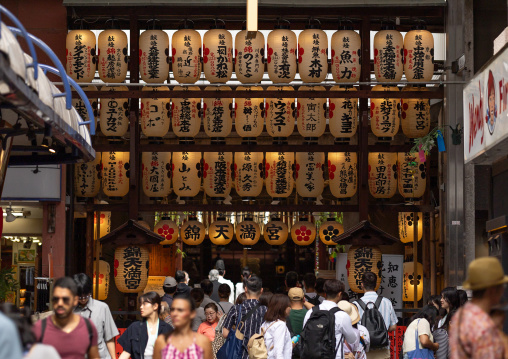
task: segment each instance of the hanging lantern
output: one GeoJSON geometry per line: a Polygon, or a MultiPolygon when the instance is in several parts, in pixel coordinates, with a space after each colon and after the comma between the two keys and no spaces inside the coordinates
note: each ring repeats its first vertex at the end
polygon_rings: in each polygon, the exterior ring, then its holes
{"type": "Polygon", "coordinates": [[[377,275],[377,281],[375,291],[377,291],[381,283],[382,277],[382,253],[378,246],[369,247],[359,246],[351,246],[347,254],[347,266],[346,264],[349,285],[352,291],[356,293],[362,293],[364,292],[361,287],[362,283],[362,277],[365,272],[371,272],[377,275]]]}
{"type": "Polygon", "coordinates": [[[90,30],[79,29],[81,30],[73,30],[68,33],[66,39],[66,72],[71,78],[77,82],[92,82],[95,76],[96,66],[96,61],[95,57],[96,51],[96,38],[94,33],[90,30]]]}
{"type": "Polygon", "coordinates": [[[328,64],[328,38],[325,32],[321,29],[319,24],[306,25],[308,26],[299,34],[298,41],[298,68],[301,79],[305,83],[317,83],[322,82],[327,78],[328,64]]]}
{"type": "Polygon", "coordinates": [[[333,76],[334,82],[338,83],[343,82],[355,82],[360,79],[361,69],[361,38],[359,34],[354,31],[352,27],[347,25],[341,27],[338,31],[333,34],[331,40],[331,71],[333,76]]]}
{"type": "MultiPolygon", "coordinates": [[[[400,123],[399,111],[400,109],[400,98],[371,98],[371,105],[370,113],[371,121],[371,129],[374,135],[378,137],[378,140],[388,142],[396,135],[399,129],[400,123]]],[[[387,86],[377,85],[373,87],[372,91],[398,91],[398,87],[394,86],[387,86]]]]}
{"type": "Polygon", "coordinates": [[[260,31],[256,31],[254,37],[250,31],[242,30],[235,36],[235,73],[238,80],[242,83],[260,83],[264,74],[264,57],[265,41],[264,36],[260,31]]]}
{"type": "Polygon", "coordinates": [[[129,161],[129,152],[103,152],[102,155],[103,177],[102,186],[103,184],[103,191],[105,195],[113,199],[120,199],[129,193],[129,177],[130,173],[129,168],[130,168],[129,161]]]}
{"type": "Polygon", "coordinates": [[[262,193],[263,186],[263,180],[264,176],[263,167],[263,152],[236,152],[234,156],[235,186],[236,191],[243,200],[253,200],[262,193]]]}
{"type": "Polygon", "coordinates": [[[183,84],[191,84],[197,82],[201,75],[201,36],[197,31],[193,29],[193,25],[186,21],[184,25],[177,31],[173,34],[172,41],[172,69],[175,80],[183,84]]]}
{"type": "MultiPolygon", "coordinates": [[[[401,99],[401,125],[404,135],[410,139],[420,138],[425,136],[429,133],[431,120],[430,113],[430,99],[401,99]]],[[[427,91],[426,87],[407,86],[401,91],[427,91]]]]}
{"type": "Polygon", "coordinates": [[[154,232],[162,237],[160,244],[164,246],[168,246],[173,244],[177,241],[178,237],[179,230],[178,226],[171,218],[167,216],[163,216],[161,220],[154,226],[154,232]]]}
{"type": "MultiPolygon", "coordinates": [[[[414,225],[415,221],[413,212],[399,212],[398,217],[399,237],[402,243],[413,243],[414,239],[414,225]]],[[[418,229],[418,241],[422,240],[423,232],[423,224],[422,219],[423,215],[421,211],[417,213],[418,229]]]]}
{"type": "Polygon", "coordinates": [[[116,247],[114,258],[114,273],[115,283],[119,291],[123,293],[139,293],[143,291],[148,282],[149,254],[149,250],[146,246],[128,245],[116,247]]]}
{"type": "Polygon", "coordinates": [[[416,153],[402,152],[398,154],[398,185],[399,193],[405,198],[417,199],[423,197],[426,189],[426,171],[425,164],[421,162],[419,157],[416,153]]]}
{"type": "Polygon", "coordinates": [[[294,152],[267,152],[266,155],[265,174],[266,182],[266,188],[268,195],[274,198],[286,198],[290,196],[293,190],[294,182],[293,176],[294,152]]]}
{"type": "Polygon", "coordinates": [[[340,234],[344,233],[344,229],[343,225],[335,220],[335,218],[329,218],[324,222],[320,225],[319,232],[319,236],[322,242],[326,245],[330,246],[334,246],[337,244],[333,240],[334,238],[339,236],[340,234]]]}
{"type": "Polygon", "coordinates": [[[259,241],[261,235],[261,231],[258,223],[254,222],[252,217],[246,217],[244,221],[240,222],[236,227],[236,238],[239,243],[245,246],[249,246],[254,245],[259,241]]]}
{"type": "MultiPolygon", "coordinates": [[[[127,133],[130,124],[129,117],[129,98],[101,98],[100,107],[100,122],[101,132],[107,137],[110,142],[121,142],[123,136],[127,133]]],[[[101,91],[108,91],[112,92],[121,91],[126,91],[129,89],[125,86],[109,87],[103,85],[101,91]]]]}
{"type": "MultiPolygon", "coordinates": [[[[223,144],[227,136],[231,133],[232,127],[232,114],[233,110],[232,103],[233,98],[205,98],[203,107],[204,113],[204,127],[206,135],[212,139],[212,144],[223,144]]],[[[223,86],[217,87],[209,86],[204,89],[209,91],[216,90],[218,96],[220,91],[229,91],[232,89],[227,86],[223,86]]]]}
{"type": "Polygon", "coordinates": [[[92,198],[98,195],[101,185],[101,154],[96,152],[96,157],[93,161],[86,163],[77,163],[75,166],[75,181],[74,179],[75,192],[77,197],[92,198]]]}
{"type": "MultiPolygon", "coordinates": [[[[282,144],[287,142],[287,138],[293,134],[296,115],[295,102],[294,97],[292,98],[266,98],[266,131],[273,138],[274,144],[282,144]]],[[[267,91],[280,90],[289,91],[294,90],[292,86],[277,87],[273,86],[269,86],[267,91]]]]}
{"type": "Polygon", "coordinates": [[[414,27],[404,36],[404,73],[408,82],[427,82],[431,81],[434,73],[434,39],[432,33],[426,30],[425,25],[421,24],[414,27]]]}
{"type": "Polygon", "coordinates": [[[204,241],[206,234],[205,226],[200,222],[199,222],[195,216],[189,216],[189,220],[183,224],[180,230],[180,236],[183,242],[188,245],[199,245],[204,241]]]}
{"type": "MultiPolygon", "coordinates": [[[[111,229],[111,212],[107,211],[101,211],[100,214],[100,219],[99,238],[101,238],[105,236],[110,233],[111,229]]],[[[97,212],[94,212],[94,240],[98,239],[97,238],[97,212]]]]}
{"type": "MultiPolygon", "coordinates": [[[[348,143],[352,137],[356,134],[358,126],[358,98],[330,98],[329,111],[329,126],[330,132],[335,138],[335,143],[348,143]]],[[[344,92],[358,91],[353,86],[333,86],[330,91],[346,91],[344,92]]]]}
{"type": "MultiPolygon", "coordinates": [[[[297,103],[297,125],[298,131],[308,144],[314,143],[317,144],[318,138],[324,134],[326,127],[326,106],[327,98],[298,98],[297,103]]],[[[298,91],[323,91],[326,89],[322,86],[310,87],[311,86],[301,86],[298,91]]]]}
{"type": "Polygon", "coordinates": [[[295,171],[296,183],[296,188],[298,195],[302,197],[303,200],[315,201],[323,192],[324,188],[324,184],[323,167],[325,163],[325,154],[322,152],[297,152],[296,155],[295,171]]]}
{"type": "Polygon", "coordinates": [[[204,157],[203,182],[205,193],[213,199],[223,200],[231,193],[232,177],[231,168],[232,170],[233,157],[231,152],[205,152],[204,157]]]}
{"type": "Polygon", "coordinates": [[[328,153],[328,164],[329,186],[331,192],[333,196],[342,200],[347,200],[351,198],[356,194],[358,186],[357,154],[353,152],[335,152],[333,153],[328,153]]]}
{"type": "Polygon", "coordinates": [[[377,82],[398,82],[401,80],[403,72],[403,46],[404,48],[403,38],[400,32],[396,30],[394,25],[388,24],[382,25],[382,30],[376,33],[374,37],[374,71],[377,82]]]}
{"type": "Polygon", "coordinates": [[[294,223],[291,229],[291,236],[294,243],[300,246],[307,246],[313,243],[316,237],[316,225],[304,218],[303,218],[298,221],[294,223]]]}
{"type": "Polygon", "coordinates": [[[203,41],[203,68],[206,79],[211,83],[225,83],[231,79],[233,67],[232,60],[233,60],[233,56],[232,52],[233,44],[231,33],[225,29],[225,25],[221,24],[217,24],[204,34],[203,41]]]}
{"type": "Polygon", "coordinates": [[[99,260],[99,275],[97,276],[96,268],[97,268],[95,260],[93,266],[94,270],[93,277],[93,293],[95,297],[97,283],[98,285],[98,297],[94,298],[103,301],[107,299],[109,291],[110,279],[110,267],[109,263],[103,260],[99,260]]]}
{"type": "Polygon", "coordinates": [[[100,32],[98,40],[98,68],[100,79],[107,83],[122,83],[126,78],[128,67],[128,42],[126,33],[124,31],[117,29],[110,29],[100,32]]]}
{"type": "Polygon", "coordinates": [[[201,152],[173,152],[172,176],[173,182],[173,189],[176,195],[180,197],[180,200],[188,200],[193,198],[198,195],[201,185],[202,172],[201,163],[201,152]]]}
{"type": "Polygon", "coordinates": [[[403,297],[403,302],[414,302],[414,286],[417,285],[417,301],[421,300],[423,295],[423,267],[421,263],[417,263],[416,272],[414,268],[414,262],[405,262],[403,265],[404,278],[403,297]],[[416,278],[414,277],[416,273],[416,278]]]}
{"type": "Polygon", "coordinates": [[[278,218],[273,218],[264,226],[264,238],[267,243],[271,245],[281,245],[285,243],[288,237],[288,226],[278,218]]]}
{"type": "MultiPolygon", "coordinates": [[[[72,98],[72,105],[76,110],[79,115],[84,122],[90,121],[87,109],[83,101],[80,96],[79,98],[72,98]]],[[[88,98],[90,104],[93,110],[95,120],[95,124],[97,127],[98,119],[98,98],[88,98]]],[[[98,91],[98,88],[95,86],[86,86],[81,88],[84,91],[98,91]]],[[[90,127],[88,124],[87,126],[88,130],[90,127]]]]}
{"type": "MultiPolygon", "coordinates": [[[[192,144],[195,136],[197,136],[200,130],[201,124],[201,118],[202,114],[201,109],[201,98],[178,98],[176,99],[172,99],[172,129],[174,133],[178,138],[180,144],[192,144]]],[[[184,86],[186,87],[176,86],[173,91],[197,91],[201,89],[196,86],[184,86]]]]}
{"type": "MultiPolygon", "coordinates": [[[[242,144],[256,144],[256,138],[262,134],[264,126],[264,119],[265,115],[264,106],[264,98],[235,98],[235,128],[239,136],[243,138],[242,144]]],[[[253,91],[263,91],[262,87],[256,86],[248,88],[246,87],[240,86],[235,90],[242,91],[246,90],[253,91]]]]}
{"type": "Polygon", "coordinates": [[[142,177],[142,183],[143,193],[152,200],[161,200],[166,197],[171,193],[171,152],[142,152],[142,159],[141,169],[142,177]]]}
{"type": "Polygon", "coordinates": [[[369,183],[369,190],[372,196],[379,199],[392,197],[396,194],[397,186],[397,153],[377,152],[375,153],[369,153],[368,161],[369,183]]]}
{"type": "MultiPolygon", "coordinates": [[[[141,128],[144,135],[150,139],[160,142],[164,136],[168,133],[170,125],[170,98],[141,98],[141,128]]],[[[142,91],[151,91],[155,92],[162,91],[169,91],[169,88],[165,86],[153,87],[155,86],[145,86],[142,91]]]]}
{"type": "Polygon", "coordinates": [[[139,51],[140,55],[139,60],[139,66],[140,76],[142,80],[148,83],[162,83],[168,79],[169,71],[169,37],[164,31],[152,29],[144,31],[139,38],[139,51]]]}
{"type": "Polygon", "coordinates": [[[209,238],[212,243],[216,245],[225,245],[229,244],[232,240],[234,235],[234,227],[230,222],[226,221],[226,217],[218,217],[216,221],[209,226],[208,231],[209,238]]]}
{"type": "Polygon", "coordinates": [[[270,80],[274,83],[289,83],[294,80],[297,70],[297,56],[296,52],[297,48],[297,38],[294,32],[290,30],[290,26],[285,24],[281,25],[280,24],[275,26],[275,30],[270,32],[267,39],[267,69],[270,80]]]}

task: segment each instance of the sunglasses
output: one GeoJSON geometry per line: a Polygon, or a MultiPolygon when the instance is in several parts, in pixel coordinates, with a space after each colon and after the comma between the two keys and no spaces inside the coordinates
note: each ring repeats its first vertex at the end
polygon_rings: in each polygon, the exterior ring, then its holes
{"type": "Polygon", "coordinates": [[[65,305],[69,305],[71,301],[72,298],[70,297],[53,297],[52,299],[52,303],[54,304],[58,304],[61,299],[65,305]]]}

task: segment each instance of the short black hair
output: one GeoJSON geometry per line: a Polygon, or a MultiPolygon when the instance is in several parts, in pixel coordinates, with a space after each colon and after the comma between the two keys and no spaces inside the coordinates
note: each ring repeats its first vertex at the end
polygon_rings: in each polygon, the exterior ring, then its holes
{"type": "Polygon", "coordinates": [[[175,280],[179,283],[185,282],[185,278],[186,278],[185,272],[181,270],[177,270],[175,274],[175,280]]]}
{"type": "Polygon", "coordinates": [[[253,275],[245,282],[246,284],[246,288],[250,293],[254,293],[256,294],[260,293],[260,292],[262,288],[262,279],[254,275],[253,275]]]}
{"type": "Polygon", "coordinates": [[[362,276],[362,283],[366,291],[371,291],[375,290],[377,284],[377,280],[378,278],[376,274],[372,272],[368,271],[369,272],[364,272],[362,276]]]}
{"type": "Polygon", "coordinates": [[[53,292],[57,287],[70,290],[73,296],[77,296],[77,286],[73,278],[69,277],[61,277],[56,280],[53,288],[53,292]]]}
{"type": "Polygon", "coordinates": [[[324,292],[323,287],[324,289],[324,285],[327,280],[324,278],[317,278],[316,281],[315,289],[317,293],[322,293],[324,292]]]}
{"type": "Polygon", "coordinates": [[[337,297],[339,293],[344,292],[345,290],[345,286],[343,282],[336,279],[330,279],[325,282],[323,289],[327,297],[327,299],[332,299],[337,297]]]}
{"type": "Polygon", "coordinates": [[[201,287],[206,295],[211,295],[211,294],[213,291],[213,283],[208,279],[203,279],[200,284],[201,286],[201,287]]]}
{"type": "Polygon", "coordinates": [[[161,310],[161,298],[157,292],[151,291],[141,295],[138,300],[139,304],[141,304],[147,302],[153,304],[151,305],[158,304],[157,313],[158,314],[160,314],[161,310]]]}
{"type": "Polygon", "coordinates": [[[305,274],[303,279],[305,287],[308,288],[312,288],[314,289],[316,285],[316,277],[314,273],[309,273],[305,274]]]}
{"type": "Polygon", "coordinates": [[[204,297],[204,293],[203,289],[199,288],[193,288],[190,292],[190,296],[196,303],[201,302],[203,301],[204,297]]]}
{"type": "Polygon", "coordinates": [[[468,303],[468,296],[466,291],[462,290],[457,290],[457,291],[459,298],[460,306],[463,306],[467,301],[468,303]]]}
{"type": "Polygon", "coordinates": [[[77,287],[77,294],[78,296],[82,296],[92,294],[93,288],[93,283],[91,279],[87,274],[83,273],[78,273],[73,276],[73,279],[77,287]]]}
{"type": "Polygon", "coordinates": [[[220,285],[218,288],[218,292],[219,298],[221,298],[228,299],[231,293],[231,290],[228,284],[220,284],[220,285]]]}
{"type": "Polygon", "coordinates": [[[174,294],[176,292],[177,288],[177,286],[170,287],[170,286],[163,285],[163,289],[164,293],[169,294],[174,294]]]}
{"type": "Polygon", "coordinates": [[[294,271],[289,271],[286,275],[285,279],[287,287],[290,288],[296,287],[298,282],[298,274],[294,271]]]}

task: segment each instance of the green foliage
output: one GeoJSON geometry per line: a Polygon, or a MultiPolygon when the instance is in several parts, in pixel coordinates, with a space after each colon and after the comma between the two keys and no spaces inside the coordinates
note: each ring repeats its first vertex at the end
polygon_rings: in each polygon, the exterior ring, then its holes
{"type": "Polygon", "coordinates": [[[7,296],[8,292],[16,291],[19,287],[19,283],[15,279],[15,273],[14,268],[4,268],[0,270],[0,302],[4,302],[7,296]]]}
{"type": "Polygon", "coordinates": [[[428,155],[432,149],[432,148],[436,146],[436,140],[438,136],[438,131],[441,131],[441,133],[444,133],[444,129],[440,127],[436,127],[430,131],[426,136],[420,138],[414,139],[414,145],[411,150],[410,152],[413,153],[418,153],[420,150],[420,145],[422,150],[424,151],[426,155],[428,155]]]}

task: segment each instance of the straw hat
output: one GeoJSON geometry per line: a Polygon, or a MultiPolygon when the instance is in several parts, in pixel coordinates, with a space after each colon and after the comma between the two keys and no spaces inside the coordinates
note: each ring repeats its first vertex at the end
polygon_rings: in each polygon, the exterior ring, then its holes
{"type": "Polygon", "coordinates": [[[358,311],[355,306],[347,301],[343,300],[338,303],[339,310],[340,309],[350,316],[353,325],[357,324],[360,320],[360,317],[358,311]]]}
{"type": "Polygon", "coordinates": [[[468,271],[468,275],[466,280],[463,284],[464,289],[473,290],[480,290],[508,283],[508,276],[505,276],[504,271],[499,260],[495,257],[483,257],[476,259],[469,264],[468,271]]]}

